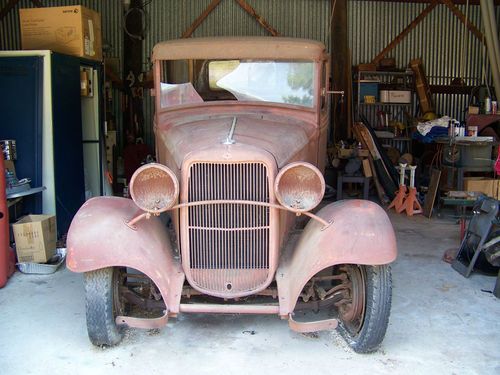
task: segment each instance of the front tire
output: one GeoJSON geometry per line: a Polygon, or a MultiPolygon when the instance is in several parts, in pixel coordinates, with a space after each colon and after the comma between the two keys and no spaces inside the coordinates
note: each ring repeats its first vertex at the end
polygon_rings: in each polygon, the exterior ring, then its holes
{"type": "Polygon", "coordinates": [[[392,279],[390,266],[386,265],[379,266],[347,265],[339,268],[347,274],[350,284],[350,298],[344,299],[337,307],[339,318],[339,325],[337,329],[352,349],[358,353],[368,353],[376,351],[384,339],[388,324],[392,298],[392,279]]]}
{"type": "Polygon", "coordinates": [[[123,334],[121,329],[116,325],[115,320],[116,316],[123,314],[123,305],[119,301],[119,288],[121,285],[121,278],[122,268],[114,267],[110,267],[84,273],[84,282],[86,301],[86,313],[87,329],[89,338],[92,343],[97,346],[113,346],[117,344],[122,340],[123,334]]]}

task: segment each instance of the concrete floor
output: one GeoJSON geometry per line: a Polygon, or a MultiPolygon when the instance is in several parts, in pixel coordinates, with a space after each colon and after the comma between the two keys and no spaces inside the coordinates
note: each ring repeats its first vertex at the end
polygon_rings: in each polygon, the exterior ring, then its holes
{"type": "Polygon", "coordinates": [[[496,278],[475,274],[469,279],[464,278],[441,260],[444,250],[458,245],[458,227],[452,220],[413,218],[391,214],[398,236],[399,256],[393,267],[393,306],[388,330],[381,351],[370,355],[359,355],[350,350],[336,333],[324,332],[314,335],[301,335],[290,330],[285,322],[273,316],[220,316],[184,315],[170,322],[167,328],[157,331],[129,330],[120,346],[107,349],[94,348],[87,339],[81,275],[63,269],[50,276],[25,275],[17,273],[0,292],[0,370],[1,374],[145,374],[261,374],[280,373],[303,374],[309,371],[321,374],[500,374],[500,301],[490,294],[496,278]]]}

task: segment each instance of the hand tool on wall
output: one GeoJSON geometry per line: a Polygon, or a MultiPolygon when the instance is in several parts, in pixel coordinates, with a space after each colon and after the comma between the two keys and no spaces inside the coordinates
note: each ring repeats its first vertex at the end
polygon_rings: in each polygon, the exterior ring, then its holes
{"type": "Polygon", "coordinates": [[[400,179],[399,182],[399,189],[396,195],[396,196],[388,207],[389,209],[394,207],[397,212],[399,213],[403,211],[404,209],[404,200],[406,199],[407,195],[407,189],[405,183],[405,174],[407,166],[407,164],[405,163],[400,163],[399,166],[400,179]]]}
{"type": "Polygon", "coordinates": [[[412,216],[415,214],[419,214],[423,212],[422,208],[418,200],[417,195],[417,191],[415,187],[415,171],[418,166],[409,166],[410,172],[410,183],[408,195],[404,203],[403,208],[401,211],[406,210],[407,216],[412,216]]]}

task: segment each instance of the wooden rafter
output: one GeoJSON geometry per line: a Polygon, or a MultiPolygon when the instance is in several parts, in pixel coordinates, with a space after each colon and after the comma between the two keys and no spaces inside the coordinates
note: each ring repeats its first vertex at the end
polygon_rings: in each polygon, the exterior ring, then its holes
{"type": "MultiPolygon", "coordinates": [[[[396,37],[372,60],[372,64],[377,64],[386,54],[400,43],[406,36],[413,29],[439,4],[443,4],[448,7],[459,20],[483,43],[484,43],[483,35],[465,16],[455,5],[456,1],[450,0],[432,0],[428,6],[396,37]]],[[[429,1],[420,1],[424,3],[429,1]]]]}
{"type": "Polygon", "coordinates": [[[259,24],[264,28],[273,36],[279,36],[279,33],[261,16],[244,0],[236,0],[236,1],[242,9],[243,9],[249,14],[254,17],[259,24]]]}
{"type": "Polygon", "coordinates": [[[477,28],[477,27],[472,24],[459,9],[455,6],[453,1],[449,0],[440,0],[443,4],[447,6],[463,24],[465,24],[468,29],[483,43],[484,41],[483,34],[477,28]]]}
{"type": "MultiPolygon", "coordinates": [[[[279,33],[261,16],[244,0],[235,0],[237,3],[243,10],[256,19],[256,21],[272,35],[275,36],[279,36],[279,33]]],[[[222,0],[213,0],[203,12],[190,26],[182,35],[182,38],[186,38],[190,37],[193,33],[205,20],[212,11],[219,5],[222,0]]]]}
{"type": "Polygon", "coordinates": [[[220,4],[221,0],[213,0],[203,12],[191,25],[182,35],[182,38],[189,38],[193,33],[216,7],[220,4]]]}
{"type": "Polygon", "coordinates": [[[377,64],[386,54],[400,43],[412,29],[413,30],[438,4],[439,3],[435,0],[434,0],[397,36],[372,60],[372,64],[377,64]]]}

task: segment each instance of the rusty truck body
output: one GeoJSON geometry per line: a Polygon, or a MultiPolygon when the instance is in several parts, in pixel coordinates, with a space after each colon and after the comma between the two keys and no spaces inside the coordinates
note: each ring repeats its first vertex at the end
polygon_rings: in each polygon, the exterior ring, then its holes
{"type": "Polygon", "coordinates": [[[337,329],[357,352],[369,352],[377,349],[385,335],[391,304],[391,273],[389,264],[396,259],[397,251],[394,230],[385,212],[378,204],[365,200],[345,200],[323,205],[328,120],[329,61],[324,46],[319,42],[287,38],[205,38],[169,41],[157,44],[153,50],[156,154],[157,162],[143,165],[132,176],[129,189],[132,198],[100,197],[87,201],[75,216],[69,231],[67,265],[70,270],[84,273],[88,334],[95,345],[115,345],[121,340],[123,327],[159,328],[181,313],[273,314],[287,320],[291,328],[300,332],[337,329]],[[302,309],[326,309],[330,315],[319,320],[297,321],[293,314],[302,309]],[[138,305],[150,310],[158,309],[158,315],[142,316],[129,307],[138,305]]]}

